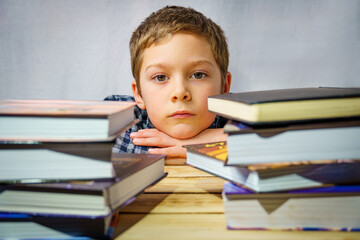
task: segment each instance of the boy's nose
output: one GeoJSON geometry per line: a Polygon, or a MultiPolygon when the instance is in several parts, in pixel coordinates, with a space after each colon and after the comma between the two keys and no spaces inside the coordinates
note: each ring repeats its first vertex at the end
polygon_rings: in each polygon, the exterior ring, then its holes
{"type": "Polygon", "coordinates": [[[183,81],[177,81],[177,84],[174,84],[173,87],[174,87],[173,96],[172,95],[171,100],[172,102],[181,101],[190,101],[192,97],[191,98],[191,94],[187,87],[185,82],[183,81]]]}

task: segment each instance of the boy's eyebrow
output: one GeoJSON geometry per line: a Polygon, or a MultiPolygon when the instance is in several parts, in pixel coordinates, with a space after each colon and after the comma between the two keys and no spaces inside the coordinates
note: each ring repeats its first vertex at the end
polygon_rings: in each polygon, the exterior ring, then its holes
{"type": "Polygon", "coordinates": [[[205,60],[196,60],[198,61],[193,61],[188,64],[192,66],[194,65],[197,66],[195,65],[208,64],[212,66],[212,67],[216,67],[211,61],[205,60]]]}
{"type": "MultiPolygon", "coordinates": [[[[187,64],[190,66],[195,66],[203,64],[207,64],[213,66],[211,67],[216,67],[211,61],[205,60],[197,60],[195,61],[191,61],[187,64]]],[[[149,70],[147,69],[154,67],[163,68],[167,67],[167,65],[162,63],[154,63],[156,64],[151,64],[145,67],[145,70],[149,70]]]]}
{"type": "Polygon", "coordinates": [[[159,68],[163,68],[166,66],[164,64],[160,63],[154,63],[156,64],[151,64],[145,67],[145,71],[149,69],[150,68],[156,67],[159,68]]]}

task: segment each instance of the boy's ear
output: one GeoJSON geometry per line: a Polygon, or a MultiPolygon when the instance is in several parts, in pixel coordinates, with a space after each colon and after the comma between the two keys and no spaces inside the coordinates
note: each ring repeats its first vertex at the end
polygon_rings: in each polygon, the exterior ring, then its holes
{"type": "Polygon", "coordinates": [[[137,104],[138,107],[144,110],[146,109],[144,102],[139,92],[135,81],[132,81],[132,87],[133,95],[137,104]]]}
{"type": "Polygon", "coordinates": [[[224,82],[223,93],[229,93],[231,84],[232,76],[230,72],[227,72],[227,74],[224,82]]]}

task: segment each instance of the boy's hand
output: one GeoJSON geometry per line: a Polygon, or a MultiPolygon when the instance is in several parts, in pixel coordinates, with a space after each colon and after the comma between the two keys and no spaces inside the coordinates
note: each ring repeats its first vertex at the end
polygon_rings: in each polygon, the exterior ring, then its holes
{"type": "Polygon", "coordinates": [[[130,137],[131,137],[135,145],[159,147],[160,148],[150,148],[148,153],[155,154],[164,154],[170,157],[177,157],[186,158],[186,148],[181,147],[184,145],[210,142],[225,141],[227,140],[227,136],[228,135],[224,134],[222,127],[218,129],[206,129],[196,136],[192,138],[182,140],[173,138],[166,134],[156,129],[146,129],[140,130],[135,133],[131,133],[130,137]]]}
{"type": "Polygon", "coordinates": [[[144,129],[137,132],[131,133],[130,137],[132,138],[134,144],[137,145],[154,147],[155,146],[160,148],[150,148],[148,152],[152,154],[163,154],[169,157],[177,157],[186,158],[186,149],[182,147],[182,144],[180,140],[173,138],[166,134],[156,129],[144,129]]]}

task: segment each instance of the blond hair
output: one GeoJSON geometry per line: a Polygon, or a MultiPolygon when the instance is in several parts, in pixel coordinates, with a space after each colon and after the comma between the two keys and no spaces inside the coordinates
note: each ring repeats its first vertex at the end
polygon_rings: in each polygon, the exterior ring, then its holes
{"type": "Polygon", "coordinates": [[[142,56],[145,49],[171,35],[180,32],[189,32],[205,38],[209,43],[214,56],[221,73],[221,85],[223,89],[225,79],[227,74],[229,61],[229,53],[226,38],[222,29],[210,19],[206,17],[201,13],[191,8],[187,8],[178,6],[167,6],[153,13],[143,21],[133,33],[129,43],[130,49],[132,74],[135,79],[139,93],[141,94],[140,83],[140,69],[142,61],[142,56]]]}

